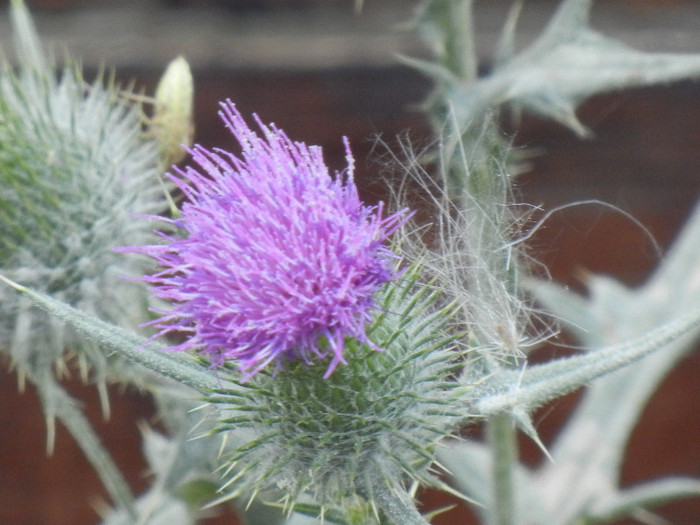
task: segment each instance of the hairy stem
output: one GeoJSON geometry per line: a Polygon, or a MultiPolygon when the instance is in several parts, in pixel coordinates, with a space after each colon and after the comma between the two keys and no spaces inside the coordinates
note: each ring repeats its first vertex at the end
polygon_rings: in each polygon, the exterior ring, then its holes
{"type": "Polygon", "coordinates": [[[570,357],[559,359],[530,367],[523,371],[503,369],[493,375],[477,387],[483,394],[475,394],[478,400],[472,409],[478,414],[489,416],[509,411],[516,407],[537,408],[545,403],[579,388],[597,378],[615,371],[673,343],[685,335],[697,330],[700,325],[700,309],[695,309],[658,327],[635,339],[618,344],[608,346],[570,357]]]}
{"type": "Polygon", "coordinates": [[[515,492],[513,476],[513,467],[517,461],[516,442],[516,432],[512,419],[506,414],[499,414],[490,418],[487,425],[487,435],[491,450],[492,465],[491,472],[492,479],[491,490],[491,501],[489,506],[488,525],[510,525],[514,524],[515,492]]]}
{"type": "Polygon", "coordinates": [[[125,359],[139,364],[161,375],[175,380],[203,393],[218,389],[220,385],[213,373],[191,361],[163,352],[160,346],[153,344],[147,344],[146,340],[130,332],[76,309],[49,296],[22,286],[1,275],[0,279],[28,297],[36,304],[51,314],[72,326],[91,340],[119,354],[125,359]]]}

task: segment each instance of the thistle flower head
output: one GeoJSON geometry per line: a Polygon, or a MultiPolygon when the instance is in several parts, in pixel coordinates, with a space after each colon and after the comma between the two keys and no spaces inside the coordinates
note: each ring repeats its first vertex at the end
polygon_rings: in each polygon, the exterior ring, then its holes
{"type": "Polygon", "coordinates": [[[267,126],[256,118],[261,134],[251,130],[230,101],[222,104],[221,117],[241,147],[241,155],[196,146],[189,152],[201,171],[191,167],[179,171],[173,179],[187,198],[178,219],[165,219],[185,232],[184,237],[165,235],[166,244],[125,249],[153,257],[163,269],[144,280],[155,285],[155,296],[171,301],[175,306],[154,323],[162,335],[172,331],[186,334],[186,340],[172,349],[195,349],[206,355],[215,366],[234,359],[245,374],[251,376],[272,362],[279,366],[286,360],[301,360],[310,363],[331,357],[326,377],[343,361],[346,336],[368,343],[365,329],[377,290],[395,276],[392,263],[393,253],[382,244],[405,219],[405,212],[384,217],[382,204],[371,208],[362,204],[353,181],[353,159],[347,150],[348,170],[330,177],[320,148],[293,141],[273,125],[267,126]]]}

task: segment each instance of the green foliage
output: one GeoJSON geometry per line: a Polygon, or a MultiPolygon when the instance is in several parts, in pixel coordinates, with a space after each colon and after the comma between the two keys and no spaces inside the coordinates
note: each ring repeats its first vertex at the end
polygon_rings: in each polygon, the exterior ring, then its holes
{"type": "Polygon", "coordinates": [[[464,131],[488,118],[491,112],[502,107],[523,109],[560,122],[581,136],[588,136],[588,132],[575,115],[577,105],[595,94],[695,77],[700,74],[700,56],[696,54],[648,53],[637,51],[590,28],[588,19],[593,0],[563,0],[546,27],[534,42],[517,54],[512,51],[517,17],[523,2],[516,1],[510,17],[504,25],[493,69],[482,78],[476,78],[476,53],[471,29],[474,23],[471,0],[427,1],[416,23],[436,54],[435,61],[407,60],[435,81],[435,91],[428,104],[438,130],[454,119],[455,130],[464,131]]]}
{"type": "MultiPolygon", "coordinates": [[[[476,393],[479,399],[471,409],[477,414],[491,415],[488,445],[467,441],[453,444],[439,455],[461,491],[486,505],[478,511],[486,524],[597,522],[614,519],[644,506],[698,493],[698,480],[669,478],[623,491],[618,486],[625,445],[639,413],[663,376],[688,348],[696,333],[698,307],[690,285],[698,265],[693,241],[685,241],[659,269],[659,277],[640,290],[631,291],[607,278],[591,278],[592,296],[588,301],[548,282],[513,290],[514,302],[531,290],[556,317],[565,320],[590,351],[585,355],[521,369],[488,362],[487,370],[471,370],[473,375],[488,374],[476,393]],[[503,425],[501,411],[506,411],[525,432],[538,439],[528,413],[556,390],[574,389],[592,379],[584,376],[598,367],[610,374],[596,380],[587,390],[583,402],[550,450],[554,462],[532,471],[517,463],[517,458],[496,452],[514,441],[512,426],[503,425]],[[610,373],[612,365],[644,349],[652,354],[625,369],[610,373]],[[612,332],[618,335],[613,341],[602,337],[612,332]],[[680,327],[680,331],[670,338],[665,337],[680,327]]],[[[436,131],[462,143],[447,166],[448,191],[467,225],[484,223],[499,236],[510,230],[510,220],[494,211],[511,203],[497,200],[496,181],[503,180],[499,171],[491,171],[492,185],[476,186],[470,182],[471,171],[462,166],[486,165],[499,141],[482,141],[484,127],[495,131],[501,110],[530,112],[559,122],[584,138],[590,133],[575,115],[579,104],[594,94],[699,76],[700,54],[640,53],[588,27],[592,0],[563,0],[542,33],[525,50],[514,52],[516,22],[523,3],[516,1],[504,26],[492,69],[481,78],[476,78],[472,4],[471,0],[438,1],[428,1],[416,22],[436,54],[433,62],[406,60],[435,81],[435,89],[427,104],[436,131]],[[470,199],[463,199],[460,192],[477,193],[470,199]]],[[[470,247],[465,243],[442,243],[440,256],[447,260],[459,260],[470,247]]],[[[503,283],[529,283],[527,267],[519,267],[503,283]]],[[[527,334],[527,317],[521,317],[512,334],[527,334]]],[[[459,302],[468,302],[473,294],[466,284],[461,295],[453,292],[459,302]]],[[[519,169],[510,158],[512,174],[519,169]]]]}
{"type": "MultiPolygon", "coordinates": [[[[548,507],[560,509],[556,514],[561,517],[586,514],[592,521],[610,521],[644,508],[681,498],[700,497],[700,480],[679,476],[653,480],[630,487],[620,487],[621,473],[627,443],[647,402],[667,374],[694,349],[697,333],[693,332],[668,345],[664,349],[624,369],[597,380],[586,390],[573,417],[552,445],[551,452],[557,460],[556,464],[544,465],[535,472],[542,485],[542,496],[549,500],[548,507]],[[582,489],[565,495],[553,488],[564,484],[578,484],[582,489]],[[586,438],[592,428],[606,428],[592,439],[586,438]],[[586,457],[586,462],[575,461],[578,456],[586,457]],[[596,483],[585,483],[585,479],[596,479],[596,483]]],[[[566,320],[568,327],[591,352],[614,339],[618,341],[628,340],[643,330],[649,330],[675,319],[681,318],[700,307],[697,274],[700,267],[700,248],[697,241],[700,230],[700,210],[697,206],[685,227],[661,264],[643,285],[631,289],[606,276],[592,276],[588,283],[590,293],[587,299],[554,283],[534,281],[530,287],[542,303],[566,320]]]]}
{"type": "MultiPolygon", "coordinates": [[[[137,326],[146,316],[147,293],[143,285],[124,282],[121,276],[142,272],[145,266],[136,259],[116,254],[112,248],[151,236],[145,226],[131,219],[131,213],[154,213],[163,207],[164,195],[157,178],[158,152],[154,142],[142,138],[140,111],[121,97],[117,86],[101,77],[88,86],[78,66],[69,64],[61,68],[54,66],[45,56],[29,14],[21,1],[13,0],[11,12],[18,66],[0,61],[0,203],[0,272],[37,290],[122,326],[137,326]]],[[[71,369],[67,362],[75,356],[83,380],[96,382],[105,416],[109,415],[106,381],[113,380],[142,382],[148,374],[106,354],[78,333],[36,307],[10,288],[0,289],[0,351],[9,354],[9,362],[16,368],[22,385],[26,379],[35,384],[47,418],[48,450],[52,451],[56,418],[68,428],[98,473],[115,502],[133,519],[133,495],[73,398],[66,393],[57,378],[71,369]]]]}
{"type": "MultiPolygon", "coordinates": [[[[263,371],[244,382],[234,366],[211,371],[208,363],[187,354],[172,355],[126,328],[146,319],[146,293],[141,285],[117,280],[119,275],[144,273],[138,260],[112,252],[119,245],[148,244],[148,223],[131,220],[131,214],[155,214],[166,206],[158,176],[159,157],[157,144],[143,133],[140,109],[127,102],[113,83],[103,77],[88,86],[77,66],[54,67],[45,57],[23,2],[13,0],[11,10],[20,67],[0,64],[0,271],[9,287],[0,287],[0,347],[38,388],[52,435],[55,416],[73,433],[117,504],[104,524],[192,525],[200,518],[202,502],[232,500],[251,524],[306,523],[426,525],[406,487],[430,485],[455,492],[436,477],[435,456],[461,494],[483,504],[482,519],[491,525],[595,523],[611,520],[647,506],[700,493],[698,479],[668,478],[625,489],[618,487],[625,446],[643,406],[666,373],[686,354],[698,330],[698,215],[648,284],[632,291],[607,278],[592,278],[590,298],[580,297],[556,285],[529,280],[526,259],[512,240],[521,224],[512,202],[513,164],[496,124],[502,108],[529,111],[558,121],[583,137],[588,132],[576,117],[576,106],[595,93],[698,75],[699,56],[639,53],[587,27],[591,0],[564,0],[540,36],[527,48],[515,54],[513,45],[520,2],[515,2],[502,34],[491,73],[477,79],[471,0],[427,1],[416,22],[436,53],[434,62],[409,61],[436,82],[428,106],[442,148],[431,157],[441,169],[436,176],[421,167],[417,176],[436,209],[434,240],[409,246],[420,261],[382,291],[367,335],[381,351],[348,338],[347,361],[324,381],[325,364],[288,363],[276,371],[263,371]],[[79,409],[55,379],[55,364],[61,365],[67,349],[76,353],[86,378],[90,369],[103,393],[107,378],[150,383],[167,435],[144,428],[144,451],[153,477],[150,490],[135,499],[79,409]],[[515,454],[515,426],[538,440],[530,415],[533,409],[594,379],[575,414],[549,450],[556,462],[532,468],[520,465],[515,454]],[[524,367],[527,347],[541,339],[532,329],[533,313],[528,292],[565,322],[589,349],[582,355],[524,367]],[[489,444],[448,440],[463,424],[486,417],[489,444]]],[[[169,130],[167,118],[156,119],[151,131],[173,137],[190,137],[191,81],[188,68],[175,70],[175,89],[159,109],[162,117],[178,116],[169,130]]]]}

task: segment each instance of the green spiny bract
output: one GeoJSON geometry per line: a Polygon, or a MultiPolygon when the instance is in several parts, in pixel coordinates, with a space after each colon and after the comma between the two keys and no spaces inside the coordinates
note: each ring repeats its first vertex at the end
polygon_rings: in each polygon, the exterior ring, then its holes
{"type": "MultiPolygon", "coordinates": [[[[131,217],[132,213],[151,214],[162,210],[165,196],[157,178],[158,152],[155,143],[142,137],[140,111],[119,96],[116,86],[99,80],[87,86],[78,67],[66,66],[60,73],[43,59],[39,43],[23,5],[13,5],[14,13],[28,23],[15,25],[20,62],[16,71],[7,63],[0,63],[0,208],[0,271],[8,277],[117,324],[134,326],[143,319],[147,296],[141,285],[124,282],[120,275],[143,273],[135,268],[137,259],[114,253],[114,247],[147,239],[150,234],[148,225],[131,217]]],[[[82,339],[8,289],[0,290],[0,349],[10,351],[12,360],[21,372],[37,375],[62,358],[64,349],[82,347],[86,351],[79,353],[82,366],[95,368],[99,377],[103,377],[105,358],[99,351],[91,352],[82,339]]]]}
{"type": "Polygon", "coordinates": [[[220,406],[222,418],[217,430],[225,435],[229,447],[223,458],[224,484],[221,490],[229,497],[245,494],[276,494],[287,508],[293,508],[303,494],[310,495],[325,508],[338,508],[344,500],[359,495],[372,503],[374,489],[380,484],[394,488],[406,480],[429,484],[436,482],[427,470],[434,460],[434,445],[464,422],[463,403],[466,388],[454,378],[464,364],[464,353],[455,346],[456,335],[448,328],[452,307],[438,308],[438,292],[428,285],[419,285],[416,268],[411,268],[380,292],[376,314],[368,330],[369,339],[383,350],[379,352],[353,339],[348,339],[347,364],[340,365],[328,379],[322,379],[326,364],[308,365],[302,362],[290,362],[276,372],[262,371],[243,384],[218,392],[209,399],[220,406]]]}

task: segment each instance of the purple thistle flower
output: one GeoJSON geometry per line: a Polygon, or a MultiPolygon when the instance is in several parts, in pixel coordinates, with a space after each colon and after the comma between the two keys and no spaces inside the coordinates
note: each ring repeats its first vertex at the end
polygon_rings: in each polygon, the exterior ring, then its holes
{"type": "Polygon", "coordinates": [[[346,140],[347,172],[330,177],[319,147],[292,141],[274,125],[266,126],[254,116],[263,136],[250,129],[231,101],[225,102],[219,114],[242,148],[240,158],[228,152],[195,146],[189,153],[206,175],[190,167],[177,171],[178,177],[171,177],[187,198],[179,219],[163,219],[188,232],[184,238],[161,234],[168,244],[126,248],[153,257],[163,270],[142,280],[155,285],[155,296],[174,302],[174,307],[153,323],[159,330],[157,337],[174,331],[187,335],[185,343],[170,347],[174,350],[194,349],[206,355],[214,366],[233,359],[248,378],[272,362],[279,366],[286,360],[301,360],[310,363],[333,356],[324,377],[328,377],[343,358],[344,340],[348,335],[374,347],[365,334],[374,295],[383,284],[396,277],[391,260],[397,256],[382,244],[409,217],[405,211],[383,218],[383,204],[371,208],[361,203],[353,179],[353,160],[346,140]]]}

